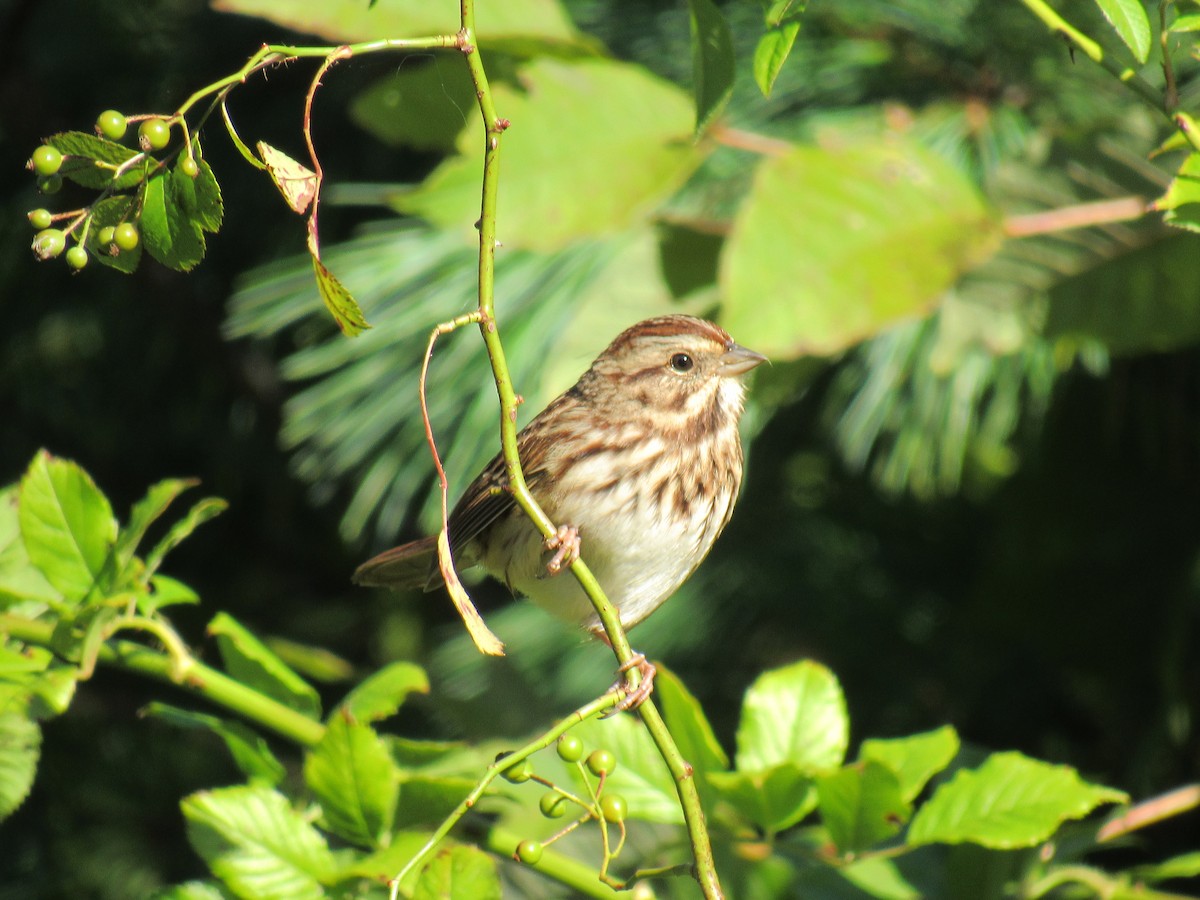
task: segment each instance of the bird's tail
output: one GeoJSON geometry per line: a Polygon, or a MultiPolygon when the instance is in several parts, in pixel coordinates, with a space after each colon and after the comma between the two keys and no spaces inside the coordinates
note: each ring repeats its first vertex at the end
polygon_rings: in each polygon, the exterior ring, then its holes
{"type": "Polygon", "coordinates": [[[357,568],[352,577],[354,583],[365,586],[384,587],[395,589],[414,589],[433,590],[443,583],[438,567],[436,537],[427,537],[385,551],[365,562],[357,568]]]}

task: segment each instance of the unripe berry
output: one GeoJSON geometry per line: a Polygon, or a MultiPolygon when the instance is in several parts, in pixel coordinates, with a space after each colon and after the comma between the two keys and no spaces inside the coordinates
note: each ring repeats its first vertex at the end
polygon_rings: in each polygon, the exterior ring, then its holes
{"type": "Polygon", "coordinates": [[[106,247],[114,243],[115,233],[115,226],[105,226],[98,231],[97,238],[98,243],[106,247]]]}
{"type": "Polygon", "coordinates": [[[51,213],[44,208],[40,208],[30,211],[27,215],[29,221],[34,228],[40,230],[49,228],[53,221],[51,213]]]}
{"type": "Polygon", "coordinates": [[[555,791],[549,791],[540,798],[539,807],[541,814],[548,818],[560,818],[566,813],[566,798],[555,791]]]}
{"type": "Polygon", "coordinates": [[[540,842],[532,840],[524,840],[518,846],[516,850],[516,855],[517,859],[526,864],[533,865],[540,861],[542,857],[544,848],[540,842]]]}
{"type": "Polygon", "coordinates": [[[164,119],[152,118],[143,121],[139,127],[139,145],[144,151],[159,150],[164,148],[170,143],[170,127],[164,119]]]}
{"type": "Polygon", "coordinates": [[[569,734],[564,734],[559,738],[556,746],[556,750],[559,756],[563,761],[570,762],[575,762],[582,758],[584,749],[583,742],[579,737],[569,734]]]}
{"type": "Polygon", "coordinates": [[[600,808],[603,816],[606,821],[614,823],[621,823],[627,818],[628,810],[627,802],[623,796],[605,792],[600,799],[600,808]]]}
{"type": "Polygon", "coordinates": [[[58,172],[62,164],[63,159],[62,154],[57,148],[47,145],[42,145],[35,149],[31,157],[30,163],[35,173],[42,176],[51,176],[58,172]]]}
{"type": "Polygon", "coordinates": [[[614,754],[610,750],[601,749],[592,752],[588,757],[586,761],[586,765],[593,775],[599,776],[609,774],[615,769],[616,763],[614,754]]]}
{"type": "Polygon", "coordinates": [[[532,763],[527,759],[508,767],[501,772],[502,777],[511,783],[518,784],[529,780],[533,773],[532,763]]]}
{"type": "Polygon", "coordinates": [[[138,245],[140,237],[137,227],[133,223],[125,222],[115,227],[113,241],[121,251],[133,251],[138,245]]]}
{"type": "Polygon", "coordinates": [[[32,245],[32,249],[36,257],[41,260],[57,257],[64,250],[66,241],[64,233],[60,229],[49,228],[41,231],[36,235],[32,245]]]}
{"type": "Polygon", "coordinates": [[[98,117],[96,123],[96,130],[100,135],[113,141],[118,141],[123,138],[127,130],[127,118],[121,113],[112,109],[102,112],[98,117]]]}
{"type": "Polygon", "coordinates": [[[187,156],[180,161],[179,166],[181,171],[190,178],[196,178],[199,174],[200,169],[198,163],[193,157],[187,156]]]}
{"type": "Polygon", "coordinates": [[[88,253],[82,246],[76,245],[66,250],[65,259],[68,266],[75,270],[80,270],[86,266],[88,262],[88,253]]]}

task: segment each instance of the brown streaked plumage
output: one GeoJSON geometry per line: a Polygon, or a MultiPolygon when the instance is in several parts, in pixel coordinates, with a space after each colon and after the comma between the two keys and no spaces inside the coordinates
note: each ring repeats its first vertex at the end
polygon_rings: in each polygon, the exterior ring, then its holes
{"type": "MultiPolygon", "coordinates": [[[[550,575],[571,560],[570,540],[576,528],[582,555],[617,609],[626,629],[644,619],[677,589],[703,560],[730,518],[741,482],[743,459],[737,427],[743,409],[744,387],[740,378],[766,358],[740,346],[716,324],[688,316],[674,315],[645,320],[618,335],[573,387],[553,401],[518,435],[518,448],[528,486],[552,521],[574,528],[560,528],[564,546],[546,542],[507,492],[504,462],[498,455],[469,486],[449,516],[449,542],[459,568],[477,565],[555,614],[597,632],[598,620],[588,599],[573,577],[550,575]]],[[[385,552],[361,565],[353,577],[358,584],[405,588],[440,585],[434,538],[425,538],[385,552]]]]}

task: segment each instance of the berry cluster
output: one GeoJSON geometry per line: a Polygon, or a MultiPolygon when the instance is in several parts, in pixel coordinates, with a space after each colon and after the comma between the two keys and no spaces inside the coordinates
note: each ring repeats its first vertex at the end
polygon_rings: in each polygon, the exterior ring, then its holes
{"type": "Polygon", "coordinates": [[[616,768],[616,756],[608,749],[597,749],[586,755],[582,739],[570,734],[564,734],[557,740],[556,753],[565,762],[578,767],[587,788],[588,797],[580,797],[535,774],[530,759],[525,759],[502,770],[501,776],[514,785],[532,780],[548,788],[539,801],[539,810],[547,819],[558,819],[564,817],[573,804],[581,810],[580,817],[545,841],[526,839],[518,844],[513,858],[528,865],[536,865],[542,858],[545,847],[589,820],[615,825],[620,829],[621,838],[616,848],[608,853],[608,842],[605,838],[606,864],[620,852],[624,839],[628,805],[623,796],[605,789],[607,778],[616,768]],[[589,774],[597,780],[595,784],[588,778],[589,774]]]}
{"type": "MultiPolygon", "coordinates": [[[[36,233],[31,249],[39,261],[63,256],[71,270],[82,270],[93,255],[128,272],[135,266],[142,237],[140,227],[146,185],[167,170],[152,154],[168,147],[172,137],[172,120],[156,116],[128,117],[113,109],[99,114],[94,126],[95,136],[73,131],[53,136],[33,151],[26,166],[34,173],[39,191],[50,196],[61,190],[64,177],[101,192],[97,201],[84,208],[54,214],[42,207],[30,211],[27,216],[36,233]],[[138,152],[120,144],[133,120],[140,122],[137,131],[138,152]],[[132,196],[118,192],[137,187],[137,193],[132,196]],[[118,262],[122,254],[130,259],[118,262]]],[[[176,169],[193,180],[202,172],[189,144],[183,151],[176,169]]]]}

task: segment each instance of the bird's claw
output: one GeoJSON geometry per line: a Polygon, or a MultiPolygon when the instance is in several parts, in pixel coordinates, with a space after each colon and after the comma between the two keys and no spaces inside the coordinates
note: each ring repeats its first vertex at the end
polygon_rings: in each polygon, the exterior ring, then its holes
{"type": "Polygon", "coordinates": [[[609,693],[620,691],[626,692],[624,698],[612,707],[603,717],[607,717],[623,711],[635,709],[648,699],[653,690],[653,685],[657,668],[647,660],[644,654],[636,651],[632,657],[618,668],[618,679],[608,688],[609,693]],[[626,680],[626,673],[636,668],[641,677],[637,687],[631,687],[626,680]]]}
{"type": "Polygon", "coordinates": [[[581,541],[577,527],[572,525],[560,525],[553,536],[545,538],[544,543],[545,550],[556,552],[546,565],[546,570],[551,576],[555,576],[571,566],[580,557],[581,541]]]}

